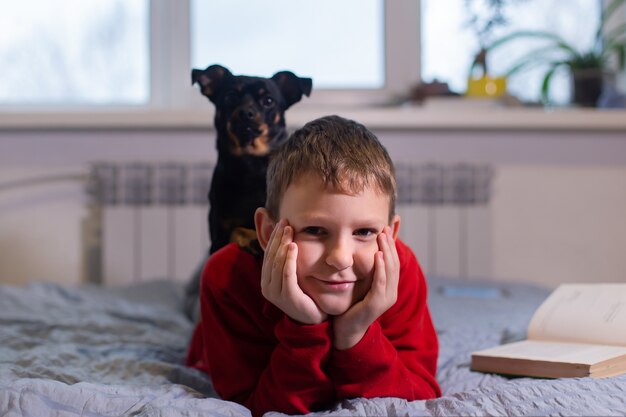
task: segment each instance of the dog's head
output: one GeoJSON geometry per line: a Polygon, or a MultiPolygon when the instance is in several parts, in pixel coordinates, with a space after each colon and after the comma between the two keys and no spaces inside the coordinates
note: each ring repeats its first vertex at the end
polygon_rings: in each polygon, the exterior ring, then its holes
{"type": "Polygon", "coordinates": [[[215,106],[215,127],[217,131],[217,147],[220,152],[225,151],[232,155],[265,155],[286,137],[284,111],[301,99],[303,94],[309,97],[313,81],[309,78],[301,78],[289,71],[278,72],[270,78],[234,75],[225,67],[218,65],[212,65],[203,70],[192,69],[192,84],[198,83],[202,92],[215,106]]]}

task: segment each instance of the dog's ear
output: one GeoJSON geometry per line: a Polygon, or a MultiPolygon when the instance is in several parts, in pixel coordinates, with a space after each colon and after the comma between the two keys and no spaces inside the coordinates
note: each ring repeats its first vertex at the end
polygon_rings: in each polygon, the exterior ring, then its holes
{"type": "Polygon", "coordinates": [[[201,93],[212,101],[213,101],[216,94],[222,86],[224,81],[233,76],[231,72],[225,67],[218,65],[212,65],[203,70],[197,69],[193,69],[191,73],[192,85],[198,83],[201,88],[201,93]]]}
{"type": "Polygon", "coordinates": [[[302,78],[289,71],[280,71],[273,75],[271,79],[277,84],[286,101],[286,108],[289,108],[293,104],[301,100],[303,94],[309,97],[312,87],[312,78],[302,78]]]}

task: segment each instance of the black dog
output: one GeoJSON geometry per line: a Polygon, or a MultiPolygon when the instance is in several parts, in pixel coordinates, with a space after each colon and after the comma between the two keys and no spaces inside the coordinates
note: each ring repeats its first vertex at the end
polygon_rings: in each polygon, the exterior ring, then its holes
{"type": "Polygon", "coordinates": [[[243,247],[254,252],[259,249],[251,244],[257,240],[254,230],[254,211],[265,204],[266,190],[266,171],[270,152],[287,139],[284,111],[301,99],[303,94],[309,97],[313,81],[309,78],[301,78],[288,71],[281,71],[269,78],[245,76],[235,76],[227,69],[219,65],[212,65],[204,70],[192,69],[192,84],[199,83],[202,92],[215,106],[215,117],[214,122],[217,134],[216,144],[218,156],[209,193],[210,208],[208,221],[211,240],[210,254],[231,242],[237,242],[243,247]]]}
{"type": "MultiPolygon", "coordinates": [[[[265,204],[266,192],[266,174],[270,152],[287,139],[284,113],[292,105],[300,101],[303,95],[309,96],[312,88],[312,79],[299,77],[288,71],[277,72],[270,78],[235,75],[221,65],[212,65],[204,70],[193,69],[191,74],[192,84],[198,83],[202,92],[215,106],[214,123],[217,135],[216,144],[218,156],[208,196],[210,205],[208,220],[211,242],[210,255],[232,241],[254,255],[261,255],[261,250],[256,239],[254,220],[254,211],[265,204]]],[[[187,312],[192,318],[197,314],[196,303],[202,264],[195,274],[187,288],[187,312]]]]}

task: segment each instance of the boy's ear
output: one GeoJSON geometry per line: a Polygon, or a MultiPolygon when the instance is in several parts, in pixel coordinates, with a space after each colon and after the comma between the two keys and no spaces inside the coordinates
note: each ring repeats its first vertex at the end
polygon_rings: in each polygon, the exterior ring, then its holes
{"type": "Polygon", "coordinates": [[[400,216],[396,214],[393,218],[390,225],[392,234],[394,241],[397,237],[399,232],[400,224],[400,216]]]}
{"type": "Polygon", "coordinates": [[[274,221],[270,217],[268,210],[263,207],[260,207],[256,209],[254,217],[255,225],[257,236],[258,241],[263,250],[265,250],[270,237],[275,227],[274,221]]]}

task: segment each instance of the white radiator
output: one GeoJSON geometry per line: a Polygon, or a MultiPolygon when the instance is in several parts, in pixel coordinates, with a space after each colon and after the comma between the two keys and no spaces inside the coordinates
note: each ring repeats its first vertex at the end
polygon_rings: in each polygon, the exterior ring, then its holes
{"type": "Polygon", "coordinates": [[[400,238],[413,248],[425,272],[430,276],[435,276],[488,279],[492,276],[491,219],[491,211],[490,202],[493,171],[489,165],[460,163],[448,165],[430,163],[418,165],[397,165],[398,199],[397,211],[401,217],[400,238]]]}
{"type": "MultiPolygon", "coordinates": [[[[86,268],[85,275],[90,281],[107,285],[118,285],[157,279],[169,279],[187,281],[206,256],[209,245],[207,222],[208,205],[207,198],[213,167],[207,163],[98,163],[93,165],[89,190],[90,200],[90,214],[83,224],[84,255],[86,268]]],[[[402,218],[400,237],[413,248],[428,276],[484,278],[491,276],[491,219],[489,202],[492,171],[489,166],[473,164],[442,165],[438,164],[397,165],[398,189],[398,212],[402,218]]]]}

